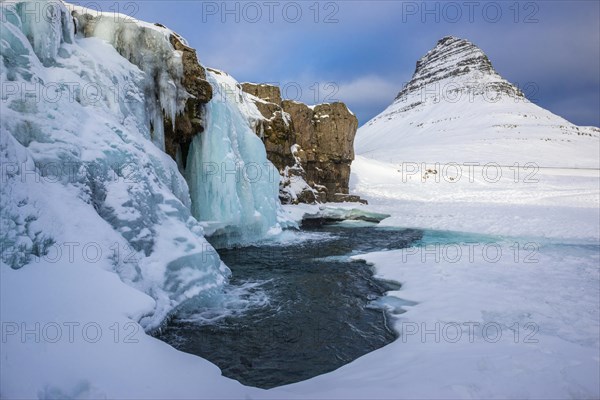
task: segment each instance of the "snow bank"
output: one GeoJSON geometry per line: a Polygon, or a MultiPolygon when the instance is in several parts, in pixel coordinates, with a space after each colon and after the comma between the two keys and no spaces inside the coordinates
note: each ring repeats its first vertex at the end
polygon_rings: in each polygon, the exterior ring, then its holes
{"type": "Polygon", "coordinates": [[[414,169],[404,170],[400,166],[357,156],[352,166],[351,189],[356,193],[370,202],[366,209],[392,214],[391,218],[384,220],[382,225],[470,232],[495,235],[594,241],[600,237],[600,228],[597,223],[600,218],[600,170],[554,169],[513,169],[509,167],[487,168],[483,166],[425,165],[417,164],[414,169]],[[435,175],[426,172],[435,168],[439,169],[435,175]]]}

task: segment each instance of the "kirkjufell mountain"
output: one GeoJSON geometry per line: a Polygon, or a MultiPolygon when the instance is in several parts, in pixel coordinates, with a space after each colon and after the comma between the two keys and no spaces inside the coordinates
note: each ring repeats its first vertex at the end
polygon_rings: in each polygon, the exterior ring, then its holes
{"type": "Polygon", "coordinates": [[[358,155],[389,162],[458,162],[501,163],[506,165],[534,163],[544,167],[598,167],[600,158],[597,144],[600,133],[599,128],[577,126],[528,100],[526,94],[538,89],[534,82],[517,87],[500,76],[485,53],[474,44],[467,40],[450,36],[440,39],[434,48],[417,61],[415,73],[387,109],[360,128],[357,134],[355,146],[358,155]]]}

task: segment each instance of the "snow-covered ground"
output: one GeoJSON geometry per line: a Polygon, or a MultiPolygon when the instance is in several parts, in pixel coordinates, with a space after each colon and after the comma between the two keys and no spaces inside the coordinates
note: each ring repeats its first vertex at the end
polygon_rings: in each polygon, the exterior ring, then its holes
{"type": "Polygon", "coordinates": [[[493,183],[480,179],[455,183],[403,179],[396,166],[358,157],[353,166],[354,191],[371,202],[365,209],[386,212],[393,216],[380,224],[428,229],[420,248],[375,253],[358,257],[373,263],[378,277],[402,283],[403,287],[385,300],[393,312],[408,311],[395,317],[395,325],[402,336],[395,342],[327,375],[287,388],[290,392],[325,398],[596,398],[600,395],[599,320],[600,289],[599,284],[599,171],[540,170],[537,183],[516,183],[510,178],[493,183]]]}
{"type": "Polygon", "coordinates": [[[382,224],[497,235],[520,236],[539,238],[597,240],[600,235],[599,217],[600,191],[600,169],[515,168],[508,166],[472,166],[460,164],[426,164],[390,164],[357,155],[352,167],[352,182],[355,192],[370,200],[370,207],[393,215],[382,224]],[[427,170],[436,170],[437,174],[427,173],[427,170]]]}
{"type": "MultiPolygon", "coordinates": [[[[414,174],[409,177],[400,173],[397,165],[359,157],[353,164],[352,191],[369,200],[370,205],[344,204],[341,208],[391,214],[380,226],[423,228],[425,233],[420,245],[409,249],[378,252],[354,257],[373,264],[378,278],[400,282],[403,287],[381,300],[393,315],[393,324],[401,335],[398,340],[331,373],[268,392],[267,397],[360,399],[373,398],[474,398],[598,398],[600,394],[600,256],[599,229],[600,170],[539,169],[535,176],[537,182],[515,182],[513,174],[495,182],[477,168],[473,180],[446,181],[441,176],[439,182],[414,174]]],[[[315,213],[314,207],[304,207],[306,213],[315,213]]]]}

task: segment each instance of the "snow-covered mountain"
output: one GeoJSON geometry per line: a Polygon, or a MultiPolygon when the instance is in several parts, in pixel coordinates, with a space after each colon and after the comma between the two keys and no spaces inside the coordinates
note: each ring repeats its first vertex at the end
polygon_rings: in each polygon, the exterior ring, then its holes
{"type": "MultiPolygon", "coordinates": [[[[412,259],[400,250],[372,253],[363,258],[373,264],[378,276],[404,284],[397,294],[401,299],[420,303],[400,316],[398,325],[443,326],[449,321],[479,321],[476,323],[539,327],[539,341],[523,343],[513,339],[479,347],[476,340],[459,342],[445,338],[428,341],[429,330],[412,343],[407,340],[408,329],[379,355],[375,352],[344,368],[346,375],[367,382],[362,397],[385,397],[372,388],[397,388],[395,398],[599,398],[600,365],[598,359],[599,252],[600,184],[598,128],[579,128],[526,100],[521,92],[496,73],[484,53],[466,40],[444,38],[418,62],[414,77],[384,112],[359,129],[355,143],[357,156],[352,166],[351,190],[369,201],[369,206],[391,215],[379,225],[426,229],[422,246],[412,259]],[[468,242],[498,250],[494,260],[486,250],[470,252],[468,242]],[[518,246],[535,249],[536,256],[526,260],[518,246]],[[515,169],[514,162],[524,167],[530,161],[542,167],[570,167],[515,169]],[[378,371],[388,358],[399,363],[378,371]],[[449,247],[443,238],[447,233],[455,238],[449,247]],[[486,170],[485,163],[501,164],[486,170]]],[[[358,399],[361,387],[351,392],[358,399]]]]}
{"type": "Polygon", "coordinates": [[[523,85],[523,91],[500,76],[482,50],[469,41],[454,37],[445,37],[417,62],[415,73],[389,107],[358,130],[355,144],[356,154],[386,162],[400,163],[405,162],[450,163],[478,162],[482,164],[493,162],[503,165],[535,163],[541,167],[579,167],[598,168],[600,129],[592,127],[579,127],[529,101],[523,94],[536,88],[535,84],[523,85]]]}

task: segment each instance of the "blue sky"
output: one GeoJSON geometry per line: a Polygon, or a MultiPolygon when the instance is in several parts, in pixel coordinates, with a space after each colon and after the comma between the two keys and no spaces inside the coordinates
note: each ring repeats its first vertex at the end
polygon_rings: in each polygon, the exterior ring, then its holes
{"type": "MultiPolygon", "coordinates": [[[[523,88],[529,83],[527,93],[538,104],[579,125],[600,126],[600,1],[481,2],[477,1],[435,2],[363,1],[235,1],[155,1],[123,2],[120,11],[150,22],[160,22],[181,34],[197,49],[200,61],[205,65],[227,71],[240,81],[269,82],[280,83],[289,97],[311,103],[337,99],[346,102],[363,123],[383,110],[412,75],[417,59],[430,50],[442,36],[452,35],[468,39],[482,48],[502,76],[523,88]]],[[[108,8],[112,1],[96,3],[108,8]]]]}

